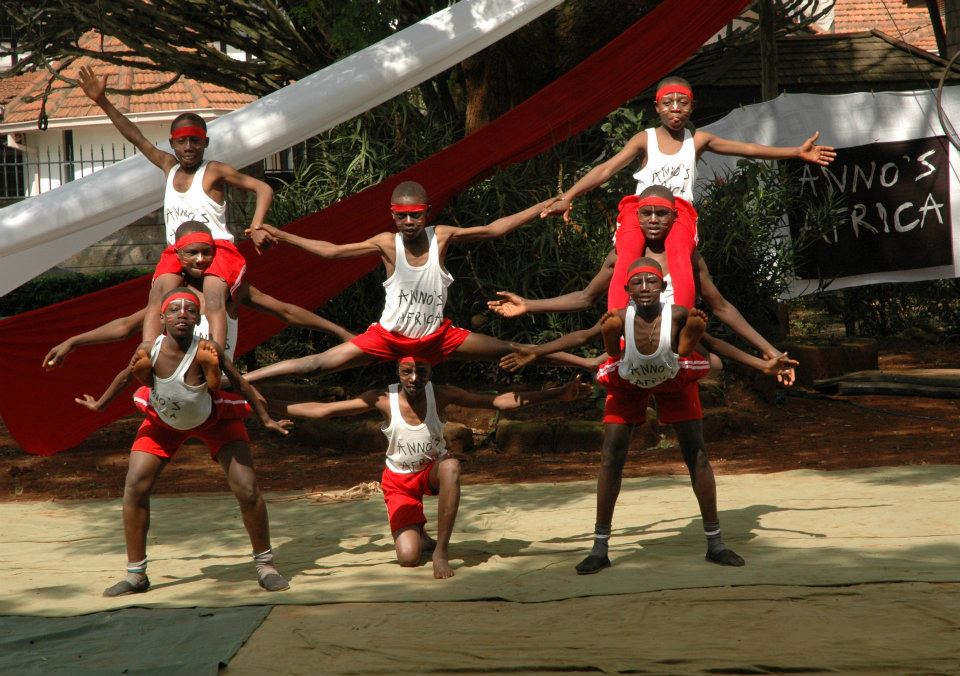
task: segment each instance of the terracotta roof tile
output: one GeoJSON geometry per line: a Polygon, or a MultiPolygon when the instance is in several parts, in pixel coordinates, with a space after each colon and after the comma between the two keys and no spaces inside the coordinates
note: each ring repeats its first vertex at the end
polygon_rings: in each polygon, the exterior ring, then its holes
{"type": "MultiPolygon", "coordinates": [[[[875,29],[928,51],[937,52],[936,41],[926,3],[915,0],[836,0],[834,8],[834,30],[838,33],[875,29]]],[[[944,1],[940,0],[938,4],[943,15],[944,1]]]]}
{"type": "MultiPolygon", "coordinates": [[[[216,109],[233,110],[253,101],[256,97],[230,90],[220,86],[181,77],[175,84],[159,92],[134,96],[110,95],[111,100],[122,112],[131,114],[151,112],[216,109]]],[[[89,66],[99,75],[108,75],[108,87],[128,87],[141,89],[160,85],[172,79],[173,73],[121,67],[90,57],[80,57],[63,70],[64,77],[77,78],[80,67],[89,66]]],[[[51,122],[57,119],[98,116],[103,115],[102,110],[86,97],[80,89],[56,80],[47,99],[46,112],[51,122]]],[[[2,124],[29,122],[37,120],[40,113],[41,101],[27,101],[22,99],[41,95],[47,83],[48,74],[44,72],[27,74],[14,79],[19,87],[17,94],[6,107],[2,124]]],[[[81,38],[80,45],[88,49],[100,49],[99,35],[91,30],[81,38]]],[[[127,48],[117,38],[108,37],[103,40],[103,51],[119,51],[127,48]]],[[[0,80],[1,86],[7,80],[0,80]]]]}

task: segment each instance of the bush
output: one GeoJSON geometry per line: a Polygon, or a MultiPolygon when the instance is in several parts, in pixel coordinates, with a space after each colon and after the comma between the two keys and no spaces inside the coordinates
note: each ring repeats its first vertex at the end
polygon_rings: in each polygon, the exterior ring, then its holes
{"type": "Polygon", "coordinates": [[[0,316],[11,316],[67,300],[113,286],[150,272],[148,269],[127,269],[90,273],[61,272],[56,274],[45,274],[26,283],[0,298],[0,316]]]}

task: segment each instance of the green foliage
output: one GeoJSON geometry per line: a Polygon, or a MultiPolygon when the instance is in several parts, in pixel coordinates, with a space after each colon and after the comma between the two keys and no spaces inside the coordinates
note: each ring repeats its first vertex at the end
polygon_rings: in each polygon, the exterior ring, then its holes
{"type": "MultiPolygon", "coordinates": [[[[451,289],[446,313],[455,324],[509,341],[541,343],[596,322],[600,311],[557,315],[536,315],[508,321],[486,310],[486,301],[495,298],[496,291],[507,290],[538,299],[581,289],[595,274],[611,246],[617,200],[634,189],[628,172],[575,203],[570,225],[557,218],[542,221],[538,218],[506,238],[451,248],[445,263],[457,281],[451,289]]],[[[455,141],[458,131],[408,102],[395,100],[314,139],[308,146],[307,160],[296,168],[294,179],[277,191],[270,216],[273,223],[284,223],[322,208],[417,162],[455,141]]],[[[593,129],[539,157],[499,171],[458,195],[442,213],[435,214],[434,222],[462,226],[481,225],[526,208],[571,185],[593,165],[616,152],[642,125],[639,114],[621,108],[593,129]]],[[[325,316],[357,332],[378,318],[383,306],[383,269],[379,268],[345,290],[322,309],[325,316]]],[[[329,344],[328,338],[290,328],[257,349],[257,361],[263,363],[322,350],[329,344]]],[[[454,363],[447,370],[461,380],[504,377],[495,365],[454,363]]],[[[366,370],[336,375],[344,383],[372,382],[366,370]]],[[[582,353],[595,355],[600,347],[586,346],[582,353]]]]}
{"type": "Polygon", "coordinates": [[[805,307],[836,318],[844,324],[846,336],[889,336],[918,331],[952,341],[960,340],[960,279],[943,279],[909,283],[889,283],[822,292],[803,299],[797,303],[805,307]]]}
{"type": "Polygon", "coordinates": [[[44,275],[28,282],[0,298],[0,316],[11,316],[67,300],[124,282],[149,272],[147,269],[128,269],[126,270],[114,270],[96,273],[69,273],[44,275]]]}
{"type": "Polygon", "coordinates": [[[708,185],[697,203],[699,216],[700,250],[710,269],[714,281],[725,297],[732,300],[747,320],[762,334],[776,334],[775,300],[787,290],[796,258],[822,233],[833,226],[836,221],[837,194],[825,198],[802,197],[786,166],[741,159],[734,171],[708,185]],[[790,237],[783,214],[790,214],[801,221],[796,226],[797,237],[790,237]]]}

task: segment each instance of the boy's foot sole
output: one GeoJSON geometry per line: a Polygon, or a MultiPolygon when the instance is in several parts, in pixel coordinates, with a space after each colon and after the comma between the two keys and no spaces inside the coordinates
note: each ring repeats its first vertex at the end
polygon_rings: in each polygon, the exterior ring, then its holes
{"type": "Polygon", "coordinates": [[[275,573],[270,573],[259,579],[259,583],[260,587],[269,592],[277,592],[287,590],[290,586],[287,580],[282,575],[275,573]]]}
{"type": "Polygon", "coordinates": [[[577,574],[582,575],[595,574],[606,568],[611,566],[611,562],[607,556],[591,555],[588,556],[576,566],[576,570],[577,574]]]}
{"type": "Polygon", "coordinates": [[[739,567],[745,565],[745,560],[730,549],[725,549],[714,554],[707,552],[705,557],[707,561],[720,565],[739,567]]]}
{"type": "Polygon", "coordinates": [[[102,595],[104,597],[115,597],[132,594],[147,592],[150,588],[149,578],[145,578],[142,583],[134,584],[126,580],[123,580],[105,589],[102,595]]]}

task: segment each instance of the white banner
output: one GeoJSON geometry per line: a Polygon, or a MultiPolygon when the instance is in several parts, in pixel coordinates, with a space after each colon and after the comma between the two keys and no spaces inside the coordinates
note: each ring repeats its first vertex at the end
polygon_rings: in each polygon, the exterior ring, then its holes
{"type": "MultiPolygon", "coordinates": [[[[821,275],[831,290],[882,282],[928,280],[960,276],[960,154],[947,140],[938,117],[934,91],[863,93],[829,96],[786,93],[771,101],[738,109],[702,130],[727,138],[779,146],[795,146],[819,129],[819,143],[836,147],[839,157],[828,167],[805,165],[797,177],[805,194],[818,195],[829,188],[842,194],[843,214],[842,225],[816,242],[788,295],[797,296],[818,290],[821,275]]],[[[705,181],[734,170],[738,158],[706,153],[699,168],[699,180],[705,181]]],[[[942,102],[947,118],[960,125],[960,87],[944,88],[942,102]]]]}
{"type": "MultiPolygon", "coordinates": [[[[410,27],[297,82],[210,123],[207,157],[243,167],[295,144],[354,117],[453,66],[559,5],[562,0],[464,0],[410,27]]],[[[139,155],[54,190],[0,210],[0,296],[162,205],[163,179],[161,171],[139,155]]]]}

